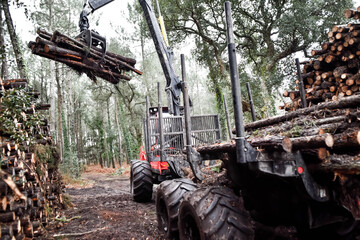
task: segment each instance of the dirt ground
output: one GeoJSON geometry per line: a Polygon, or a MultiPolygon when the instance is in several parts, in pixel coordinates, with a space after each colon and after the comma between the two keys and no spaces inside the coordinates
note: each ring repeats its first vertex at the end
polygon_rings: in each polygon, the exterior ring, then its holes
{"type": "MultiPolygon", "coordinates": [[[[66,194],[70,197],[73,207],[64,211],[62,216],[57,216],[58,221],[52,222],[47,228],[47,232],[42,236],[38,238],[42,240],[55,239],[71,240],[76,239],[93,240],[97,239],[106,240],[147,239],[145,240],[158,239],[165,239],[165,237],[158,231],[154,200],[149,203],[135,203],[130,195],[129,176],[128,170],[122,175],[116,175],[114,169],[106,168],[102,169],[97,166],[90,166],[82,175],[80,181],[69,183],[66,188],[66,194]]],[[[257,226],[256,240],[298,240],[296,233],[293,228],[279,227],[275,229],[262,226],[257,226]]]]}
{"type": "Polygon", "coordinates": [[[64,222],[57,221],[51,225],[47,233],[39,239],[84,239],[88,240],[99,239],[103,240],[118,239],[164,239],[164,237],[158,232],[154,201],[149,203],[135,203],[132,199],[129,192],[129,176],[117,176],[111,173],[114,171],[95,172],[90,170],[85,172],[82,176],[83,181],[79,184],[74,184],[67,187],[65,193],[69,195],[74,206],[64,212],[64,222]]]}

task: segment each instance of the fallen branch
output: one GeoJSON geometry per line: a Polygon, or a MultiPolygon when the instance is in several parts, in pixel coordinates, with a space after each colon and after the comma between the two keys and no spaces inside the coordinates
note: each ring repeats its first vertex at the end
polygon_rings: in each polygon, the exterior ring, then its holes
{"type": "Polygon", "coordinates": [[[108,227],[104,227],[102,228],[101,228],[85,232],[79,233],[70,233],[56,234],[52,236],[54,237],[72,237],[85,235],[99,231],[106,229],[108,227]]]}

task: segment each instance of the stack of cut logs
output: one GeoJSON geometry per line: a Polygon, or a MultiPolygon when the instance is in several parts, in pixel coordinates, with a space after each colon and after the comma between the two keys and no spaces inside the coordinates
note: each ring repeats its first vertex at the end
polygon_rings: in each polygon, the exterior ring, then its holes
{"type": "MultiPolygon", "coordinates": [[[[17,143],[10,139],[10,137],[0,131],[0,163],[1,167],[0,174],[0,233],[1,239],[29,239],[41,235],[50,218],[55,216],[62,206],[63,203],[62,194],[63,185],[61,181],[61,176],[57,170],[59,159],[56,149],[52,142],[46,122],[45,120],[43,126],[39,126],[34,132],[36,138],[37,144],[30,146],[26,143],[17,143]]],[[[0,79],[0,112],[6,109],[1,108],[2,99],[4,95],[4,91],[14,88],[26,87],[27,83],[26,79],[3,80],[0,79]]],[[[26,114],[36,114],[36,109],[48,109],[50,105],[44,104],[40,105],[34,103],[32,109],[23,109],[26,114]]],[[[28,94],[36,98],[39,93],[27,88],[28,94]]]]}
{"type": "Polygon", "coordinates": [[[124,71],[132,71],[138,74],[143,74],[138,70],[134,68],[136,60],[118,55],[110,52],[102,53],[101,49],[94,46],[89,47],[84,42],[67,36],[56,31],[53,34],[49,33],[42,29],[37,29],[38,36],[35,42],[29,42],[28,46],[32,51],[32,53],[53,60],[60,62],[65,64],[79,73],[86,73],[90,79],[96,82],[96,77],[102,78],[116,85],[121,80],[130,80],[129,76],[124,75],[124,71]]]}
{"type": "MultiPolygon", "coordinates": [[[[341,98],[353,95],[360,94],[360,24],[350,23],[346,25],[334,26],[328,34],[329,41],[322,44],[321,50],[312,50],[311,55],[318,58],[312,60],[303,62],[302,78],[304,83],[306,97],[308,106],[321,102],[328,101],[337,100],[341,98]]],[[[294,91],[285,91],[283,96],[291,98],[291,102],[288,102],[278,108],[288,111],[293,111],[301,107],[300,92],[297,90],[294,91]]],[[[345,11],[345,17],[350,18],[359,19],[360,15],[360,7],[358,7],[358,11],[349,9],[345,11]]]]}
{"type": "MultiPolygon", "coordinates": [[[[344,174],[360,174],[360,95],[354,95],[335,101],[320,103],[311,107],[304,108],[281,115],[253,122],[245,125],[245,129],[249,137],[247,139],[251,145],[261,151],[265,151],[269,153],[276,152],[296,152],[298,150],[306,156],[305,160],[313,165],[313,168],[322,171],[327,171],[344,174]]],[[[220,154],[231,151],[235,151],[235,144],[233,140],[232,142],[200,147],[197,149],[200,153],[212,155],[220,154]]]]}

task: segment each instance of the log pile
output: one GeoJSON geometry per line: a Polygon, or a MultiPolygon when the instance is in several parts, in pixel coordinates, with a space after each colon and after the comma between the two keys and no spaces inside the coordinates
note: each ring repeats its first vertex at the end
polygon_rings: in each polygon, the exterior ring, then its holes
{"type": "MultiPolygon", "coordinates": [[[[327,102],[310,107],[301,109],[282,115],[250,123],[244,126],[248,136],[247,140],[252,146],[260,151],[273,152],[294,152],[299,151],[305,155],[308,163],[314,164],[315,168],[324,171],[347,173],[355,173],[360,175],[360,95],[355,95],[335,101],[327,102]]],[[[209,155],[232,151],[235,151],[235,142],[224,143],[208,146],[202,146],[197,149],[200,153],[209,155]]]]}
{"type": "MultiPolygon", "coordinates": [[[[311,60],[303,62],[302,77],[304,85],[308,107],[320,102],[333,101],[349,96],[360,94],[360,24],[354,23],[350,23],[346,25],[334,26],[328,34],[329,39],[328,42],[323,43],[320,50],[312,50],[311,55],[315,58],[311,60]]],[[[284,97],[289,97],[291,101],[286,103],[278,108],[288,111],[293,111],[301,107],[300,93],[298,87],[293,91],[285,91],[283,94],[284,97]]],[[[345,11],[345,17],[357,19],[360,17],[359,11],[360,7],[356,10],[349,9],[345,11]]]]}
{"type": "MultiPolygon", "coordinates": [[[[0,213],[1,239],[31,239],[40,235],[44,232],[44,228],[50,219],[55,216],[62,207],[63,202],[62,193],[63,185],[61,180],[61,176],[58,171],[59,156],[50,136],[49,129],[47,121],[43,120],[42,124],[31,130],[37,143],[30,146],[28,142],[23,142],[15,141],[11,135],[0,127],[0,163],[1,167],[0,172],[0,213]]],[[[4,97],[7,91],[13,91],[14,88],[26,87],[27,81],[23,79],[5,80],[0,80],[0,117],[6,110],[3,106],[4,97]]],[[[30,109],[22,109],[22,113],[28,117],[32,114],[37,114],[37,109],[48,109],[49,105],[32,104],[30,109]]],[[[23,123],[18,122],[16,126],[23,130],[27,130],[23,123]]],[[[32,97],[39,95],[30,90],[30,94],[32,97]]]]}
{"type": "Polygon", "coordinates": [[[131,71],[140,75],[143,73],[135,68],[136,60],[124,57],[120,55],[109,52],[107,52],[103,55],[100,49],[94,46],[88,47],[83,41],[71,38],[57,31],[52,34],[44,30],[39,28],[37,32],[39,36],[36,38],[35,42],[32,41],[28,43],[28,47],[32,50],[32,53],[52,60],[60,62],[65,64],[80,74],[84,73],[96,83],[96,77],[99,77],[116,85],[121,80],[130,80],[130,77],[125,75],[125,72],[131,71]]]}

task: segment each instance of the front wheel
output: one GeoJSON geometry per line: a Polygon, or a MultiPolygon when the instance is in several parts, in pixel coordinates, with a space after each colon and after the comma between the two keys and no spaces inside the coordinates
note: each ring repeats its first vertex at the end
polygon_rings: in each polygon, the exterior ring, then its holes
{"type": "Polygon", "coordinates": [[[208,188],[201,188],[189,193],[185,194],[182,202],[180,206],[178,223],[179,229],[180,239],[197,240],[214,239],[233,239],[250,240],[254,238],[254,231],[251,223],[249,213],[243,208],[242,200],[233,193],[230,189],[222,187],[212,187],[208,188]]]}
{"type": "Polygon", "coordinates": [[[132,163],[131,164],[130,185],[131,191],[134,201],[139,202],[147,202],[151,201],[152,197],[153,189],[153,183],[151,167],[149,163],[150,162],[139,160],[134,160],[130,162],[132,163]]]}
{"type": "Polygon", "coordinates": [[[195,183],[188,179],[184,178],[179,178],[181,179],[168,180],[161,183],[158,188],[156,198],[156,208],[158,223],[159,230],[165,232],[168,239],[177,238],[178,236],[178,210],[184,194],[191,191],[195,190],[197,187],[195,183]]]}

